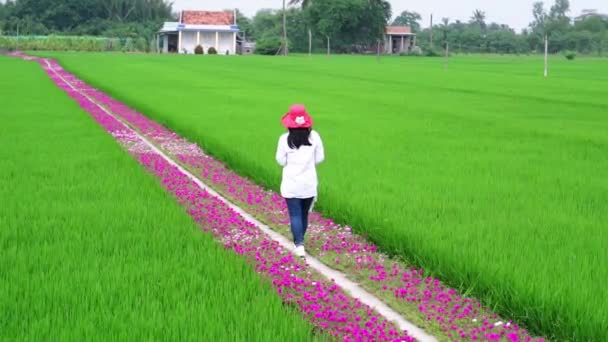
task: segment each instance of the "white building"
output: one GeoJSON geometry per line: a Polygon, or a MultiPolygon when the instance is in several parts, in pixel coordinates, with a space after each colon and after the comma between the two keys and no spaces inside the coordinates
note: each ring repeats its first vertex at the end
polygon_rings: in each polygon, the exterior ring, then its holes
{"type": "Polygon", "coordinates": [[[416,44],[416,34],[412,32],[411,28],[407,26],[387,26],[385,32],[383,48],[384,46],[384,53],[390,54],[409,53],[415,48],[416,44]]]}
{"type": "Polygon", "coordinates": [[[193,54],[196,47],[201,44],[206,55],[210,47],[214,47],[218,54],[236,54],[237,50],[237,34],[239,31],[236,21],[236,15],[235,11],[195,11],[187,10],[181,11],[179,22],[166,22],[158,33],[159,47],[161,53],[182,53],[193,54]]]}

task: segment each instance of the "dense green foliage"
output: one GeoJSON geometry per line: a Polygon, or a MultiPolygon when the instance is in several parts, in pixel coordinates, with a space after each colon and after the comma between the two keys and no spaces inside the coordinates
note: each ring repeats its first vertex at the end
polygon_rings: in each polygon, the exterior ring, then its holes
{"type": "Polygon", "coordinates": [[[422,19],[421,15],[419,13],[407,11],[403,11],[402,13],[395,18],[391,25],[396,26],[409,26],[412,30],[415,33],[419,32],[421,28],[421,24],[420,23],[422,19]]]}
{"type": "MultiPolygon", "coordinates": [[[[529,28],[519,33],[507,25],[487,22],[485,13],[480,10],[473,11],[469,22],[455,21],[440,17],[433,26],[434,48],[444,48],[447,40],[452,51],[466,53],[514,53],[523,54],[541,52],[544,48],[543,42],[545,32],[549,37],[550,52],[555,53],[570,50],[585,54],[604,54],[608,49],[608,20],[600,15],[591,15],[573,20],[569,16],[569,1],[557,0],[547,13],[542,3],[536,3],[532,9],[535,18],[529,28]],[[441,19],[448,20],[447,25],[443,24],[441,19]]],[[[365,10],[357,0],[334,0],[330,1],[308,1],[303,3],[301,8],[292,8],[287,11],[288,33],[292,51],[301,52],[308,52],[308,29],[313,32],[313,49],[318,52],[326,50],[326,36],[330,36],[332,43],[332,50],[337,52],[360,51],[360,45],[371,45],[377,38],[377,30],[384,26],[390,16],[390,7],[376,7],[377,10],[365,10]]],[[[246,37],[257,39],[266,39],[270,37],[281,37],[282,27],[282,11],[261,10],[250,20],[241,15],[239,23],[247,32],[246,37]]],[[[417,12],[403,11],[392,21],[392,25],[410,25],[418,35],[417,43],[425,50],[432,50],[430,42],[431,28],[421,29],[422,18],[417,12]]]]}
{"type": "Polygon", "coordinates": [[[0,96],[2,100],[0,136],[0,199],[0,340],[10,341],[147,340],[250,341],[311,341],[312,327],[283,305],[268,282],[263,281],[247,263],[234,253],[227,251],[208,234],[202,233],[187,214],[163,188],[95,122],[51,82],[38,64],[0,56],[0,96]]]}
{"type": "Polygon", "coordinates": [[[11,50],[17,50],[34,51],[38,50],[55,51],[75,51],[98,52],[109,51],[120,52],[148,52],[154,49],[154,46],[143,38],[112,38],[89,36],[58,36],[53,35],[49,36],[29,36],[25,37],[7,36],[0,36],[0,48],[11,50]]]}
{"type": "MultiPolygon", "coordinates": [[[[444,27],[438,25],[433,27],[433,33],[437,46],[444,46],[446,40],[453,51],[464,52],[521,53],[540,52],[544,51],[544,37],[547,33],[549,40],[549,53],[555,53],[567,50],[571,50],[587,54],[594,53],[602,55],[608,48],[608,20],[599,15],[591,15],[573,20],[568,15],[570,9],[568,0],[556,0],[549,12],[546,11],[542,2],[535,3],[532,10],[535,19],[523,33],[517,33],[508,26],[495,23],[486,23],[484,12],[476,10],[468,23],[456,21],[444,27]],[[443,36],[447,31],[447,36],[443,36]]],[[[418,41],[423,48],[428,48],[430,43],[430,29],[427,28],[420,33],[418,41]]]]}
{"type": "MultiPolygon", "coordinates": [[[[307,52],[309,48],[309,30],[312,35],[312,45],[315,52],[326,52],[329,37],[331,50],[338,53],[372,51],[386,24],[390,22],[394,25],[410,25],[418,35],[418,43],[424,50],[443,49],[447,43],[452,51],[463,53],[511,53],[524,54],[542,52],[544,48],[544,34],[548,35],[550,53],[557,53],[570,50],[583,54],[605,54],[608,49],[608,18],[599,14],[575,18],[570,17],[570,4],[568,0],[556,0],[547,10],[542,2],[535,3],[531,9],[535,18],[528,28],[519,34],[507,25],[487,22],[485,11],[474,10],[468,22],[444,18],[447,24],[438,24],[443,20],[437,20],[432,28],[421,29],[423,18],[416,12],[404,11],[390,21],[392,16],[390,2],[383,0],[292,0],[286,14],[290,50],[296,52],[307,52]],[[431,47],[431,30],[434,38],[431,47]]],[[[18,27],[22,35],[72,34],[145,39],[151,45],[151,39],[163,20],[171,19],[171,4],[163,0],[16,0],[0,6],[0,31],[8,35],[15,35],[18,27]]],[[[264,47],[269,47],[282,37],[282,11],[262,9],[252,18],[248,18],[241,13],[237,12],[237,22],[244,38],[261,41],[264,47]]],[[[272,54],[265,48],[262,54],[272,54]]]]}
{"type": "Polygon", "coordinates": [[[601,279],[608,279],[607,255],[608,187],[608,100],[603,95],[608,83],[608,66],[603,59],[580,58],[574,64],[560,55],[551,59],[551,78],[542,79],[542,58],[454,57],[446,73],[441,59],[385,57],[378,64],[375,58],[343,56],[338,58],[222,58],[206,64],[194,57],[56,54],[67,69],[197,142],[238,171],[277,190],[281,173],[273,158],[277,137],[283,131],[278,121],[291,103],[306,103],[326,144],[327,162],[320,169],[319,209],[329,216],[353,225],[358,232],[368,234],[384,251],[399,254],[465,291],[469,290],[504,315],[526,323],[534,331],[557,340],[608,340],[608,292],[601,279]],[[222,74],[222,78],[199,78],[200,74],[222,74]],[[204,111],[199,109],[201,95],[206,99],[204,111]],[[124,69],[136,62],[137,69],[124,69]]]}
{"type": "Polygon", "coordinates": [[[164,0],[14,0],[9,0],[4,4],[0,4],[0,31],[8,35],[16,35],[18,30],[21,35],[69,34],[74,35],[99,35],[111,37],[125,37],[150,39],[163,21],[172,17],[172,7],[170,3],[164,0]]]}
{"type": "MultiPolygon", "coordinates": [[[[373,1],[365,0],[330,0],[326,1],[310,1],[300,2],[302,7],[293,7],[287,10],[286,17],[290,49],[295,52],[309,51],[309,29],[312,34],[313,40],[313,47],[315,51],[325,51],[328,37],[331,43],[331,50],[339,53],[360,50],[362,46],[373,45],[382,37],[386,24],[391,16],[391,7],[389,2],[380,0],[373,1]]],[[[259,11],[251,20],[243,18],[238,23],[248,29],[247,37],[260,40],[267,46],[282,35],[282,11],[264,9],[259,11]]]]}

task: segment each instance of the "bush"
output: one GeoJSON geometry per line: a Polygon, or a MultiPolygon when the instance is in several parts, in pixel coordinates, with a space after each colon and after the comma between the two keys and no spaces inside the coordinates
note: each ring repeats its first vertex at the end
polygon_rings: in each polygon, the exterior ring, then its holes
{"type": "Polygon", "coordinates": [[[427,57],[440,57],[444,55],[441,50],[434,48],[430,48],[424,51],[424,55],[427,57]]]}
{"type": "Polygon", "coordinates": [[[135,40],[135,49],[140,52],[148,52],[149,47],[148,43],[145,38],[141,37],[140,37],[135,40]]]}
{"type": "Polygon", "coordinates": [[[122,52],[132,52],[134,51],[134,47],[133,40],[130,38],[126,38],[123,46],[122,47],[122,52]]]}
{"type": "Polygon", "coordinates": [[[573,51],[568,50],[564,52],[564,56],[565,56],[567,60],[574,60],[577,54],[573,51]]]}
{"type": "Polygon", "coordinates": [[[204,49],[201,45],[197,45],[195,48],[194,53],[197,55],[203,55],[204,53],[204,49]]]}
{"type": "Polygon", "coordinates": [[[266,55],[274,55],[278,52],[281,47],[281,39],[274,37],[270,37],[268,38],[262,38],[256,41],[256,45],[255,54],[266,55]]]}
{"type": "Polygon", "coordinates": [[[215,47],[210,47],[208,50],[208,54],[211,55],[216,55],[217,53],[217,49],[216,51],[215,47]]]}
{"type": "Polygon", "coordinates": [[[402,52],[398,55],[400,56],[409,57],[418,57],[423,56],[422,50],[418,47],[416,47],[409,52],[402,52]]]}

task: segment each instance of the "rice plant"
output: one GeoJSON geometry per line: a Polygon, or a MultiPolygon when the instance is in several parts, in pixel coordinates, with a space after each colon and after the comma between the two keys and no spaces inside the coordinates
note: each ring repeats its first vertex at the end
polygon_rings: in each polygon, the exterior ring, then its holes
{"type": "Polygon", "coordinates": [[[608,340],[608,293],[601,280],[608,279],[606,222],[608,218],[608,102],[604,94],[608,83],[608,66],[603,59],[577,59],[576,64],[557,57],[553,59],[550,79],[542,79],[542,59],[535,57],[455,57],[447,72],[439,60],[386,58],[377,63],[376,59],[356,57],[272,59],[263,57],[207,59],[167,56],[128,56],[93,54],[54,54],[68,70],[192,140],[242,174],[276,191],[280,180],[280,170],[271,159],[281,130],[278,120],[290,103],[306,103],[326,143],[328,162],[320,170],[321,188],[318,208],[326,215],[351,225],[389,253],[402,256],[464,292],[473,294],[503,315],[524,323],[534,332],[560,340],[608,340]]]}

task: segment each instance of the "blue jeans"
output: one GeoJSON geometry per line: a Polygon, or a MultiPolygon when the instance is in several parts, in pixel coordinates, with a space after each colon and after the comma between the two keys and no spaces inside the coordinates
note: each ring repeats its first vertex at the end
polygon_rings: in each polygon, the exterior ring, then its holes
{"type": "Polygon", "coordinates": [[[306,231],[308,227],[308,221],[309,211],[313,202],[313,198],[302,199],[296,198],[287,198],[286,201],[290,218],[291,226],[294,242],[296,246],[300,246],[304,244],[304,238],[306,231]]]}

